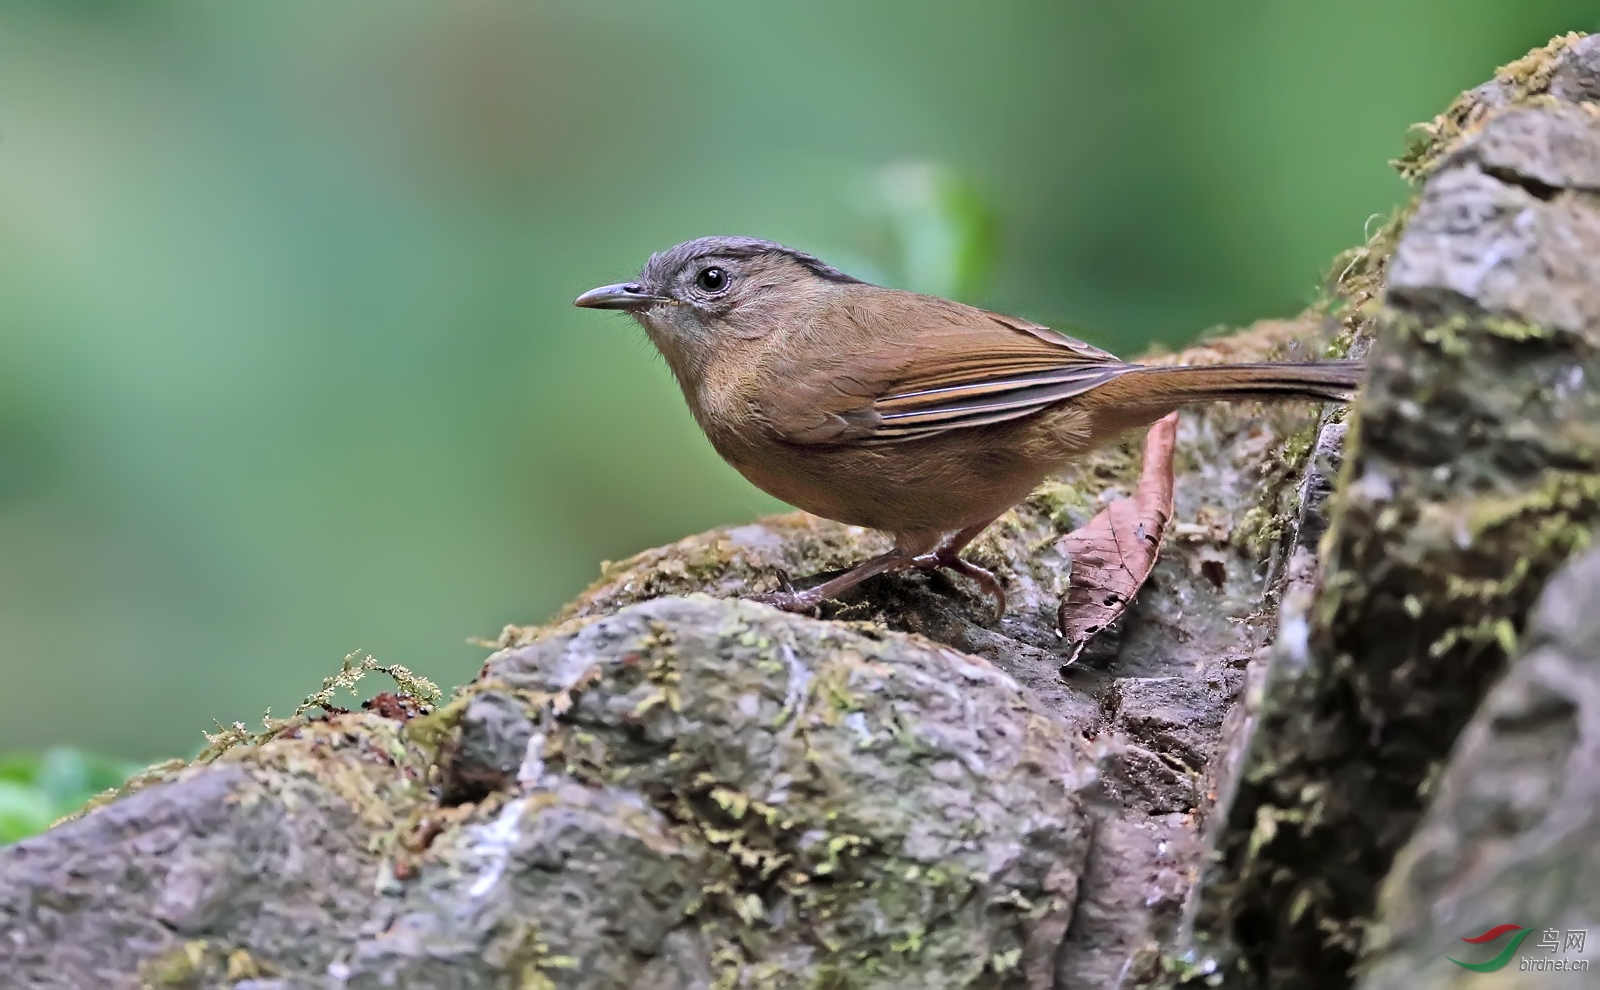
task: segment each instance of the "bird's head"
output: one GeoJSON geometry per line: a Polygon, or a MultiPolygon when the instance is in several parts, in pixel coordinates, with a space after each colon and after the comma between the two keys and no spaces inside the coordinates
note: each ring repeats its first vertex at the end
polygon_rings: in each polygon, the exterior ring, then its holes
{"type": "Polygon", "coordinates": [[[631,312],[680,375],[685,368],[703,366],[718,347],[729,341],[760,339],[801,319],[827,295],[841,286],[861,283],[808,254],[771,241],[739,236],[709,236],[687,241],[651,256],[636,280],[593,288],[574,300],[579,307],[631,312]]]}

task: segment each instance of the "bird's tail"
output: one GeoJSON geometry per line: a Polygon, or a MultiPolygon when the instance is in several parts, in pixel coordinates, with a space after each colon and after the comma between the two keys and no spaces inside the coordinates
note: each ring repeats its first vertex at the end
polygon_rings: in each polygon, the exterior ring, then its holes
{"type": "Polygon", "coordinates": [[[1136,366],[1084,395],[1081,402],[1096,409],[1107,428],[1122,429],[1146,425],[1182,406],[1215,401],[1262,401],[1307,400],[1321,402],[1350,402],[1365,375],[1365,362],[1352,360],[1293,363],[1261,363],[1184,366],[1136,366]]]}
{"type": "Polygon", "coordinates": [[[1185,366],[1144,366],[1121,377],[1121,381],[1132,389],[1147,390],[1152,397],[1164,403],[1173,400],[1178,405],[1211,401],[1305,399],[1316,401],[1348,402],[1364,377],[1365,365],[1362,361],[1342,360],[1296,363],[1264,363],[1185,366]]]}

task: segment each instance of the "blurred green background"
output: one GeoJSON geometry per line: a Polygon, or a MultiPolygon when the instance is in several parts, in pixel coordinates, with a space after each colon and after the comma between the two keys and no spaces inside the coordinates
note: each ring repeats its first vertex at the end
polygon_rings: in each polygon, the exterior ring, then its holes
{"type": "MultiPolygon", "coordinates": [[[[1325,264],[1406,194],[1385,163],[1401,149],[1405,128],[1557,31],[1600,29],[1595,0],[1271,3],[624,2],[195,2],[0,2],[0,750],[74,744],[135,761],[193,752],[212,719],[255,721],[267,704],[283,714],[355,648],[452,685],[469,677],[485,653],[464,639],[544,617],[598,574],[599,561],[778,508],[720,463],[696,431],[665,369],[627,318],[572,309],[579,291],[632,275],[650,252],[702,233],[749,233],[791,242],[860,275],[942,292],[1084,332],[1117,351],[1184,341],[1209,326],[1292,312],[1308,300],[1325,264]]],[[[73,769],[57,754],[13,773],[67,798],[112,771],[73,769]]]]}

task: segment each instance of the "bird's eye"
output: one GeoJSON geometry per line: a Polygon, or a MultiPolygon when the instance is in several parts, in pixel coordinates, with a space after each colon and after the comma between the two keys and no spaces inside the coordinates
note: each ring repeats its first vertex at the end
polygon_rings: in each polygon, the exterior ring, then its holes
{"type": "Polygon", "coordinates": [[[719,267],[709,267],[699,272],[696,278],[697,285],[704,291],[713,293],[721,291],[726,288],[729,280],[726,271],[719,267]]]}

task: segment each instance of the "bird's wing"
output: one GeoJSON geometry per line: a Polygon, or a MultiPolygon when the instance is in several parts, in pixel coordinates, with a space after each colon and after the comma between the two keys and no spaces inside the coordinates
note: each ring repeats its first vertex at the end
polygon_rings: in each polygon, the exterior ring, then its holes
{"type": "Polygon", "coordinates": [[[988,323],[940,327],[931,335],[939,345],[919,349],[906,374],[872,404],[879,421],[869,441],[905,440],[960,428],[991,424],[1030,415],[1065,399],[1080,395],[1124,373],[1131,366],[1102,350],[1029,321],[978,310],[988,323]]]}
{"type": "Polygon", "coordinates": [[[1108,382],[1133,367],[1102,350],[1029,321],[919,296],[900,308],[886,307],[882,296],[871,307],[851,307],[832,313],[819,332],[831,339],[865,341],[858,354],[845,347],[807,368],[790,366],[777,377],[783,383],[762,403],[768,423],[785,423],[784,439],[803,444],[896,442],[1023,417],[1108,382]],[[857,332],[837,334],[838,323],[847,320],[857,332]]]}

